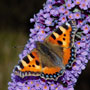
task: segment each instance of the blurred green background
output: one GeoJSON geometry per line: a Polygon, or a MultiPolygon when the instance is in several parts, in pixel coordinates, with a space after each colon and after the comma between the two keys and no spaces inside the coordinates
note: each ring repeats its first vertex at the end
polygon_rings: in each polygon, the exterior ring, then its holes
{"type": "MultiPolygon", "coordinates": [[[[6,0],[8,1],[4,0],[0,0],[0,90],[9,90],[7,89],[8,87],[8,81],[12,80],[11,79],[10,76],[14,67],[17,63],[19,59],[18,55],[21,53],[24,48],[24,46],[27,42],[29,38],[29,29],[32,28],[33,28],[33,24],[32,24],[29,22],[31,17],[33,17],[33,15],[39,12],[39,10],[44,6],[42,6],[45,1],[47,0],[6,0]],[[16,46],[18,48],[13,48],[16,46]]],[[[86,68],[87,69],[83,71],[82,75],[80,75],[80,76],[77,83],[75,87],[75,90],[90,90],[90,62],[89,62],[86,68]]]]}

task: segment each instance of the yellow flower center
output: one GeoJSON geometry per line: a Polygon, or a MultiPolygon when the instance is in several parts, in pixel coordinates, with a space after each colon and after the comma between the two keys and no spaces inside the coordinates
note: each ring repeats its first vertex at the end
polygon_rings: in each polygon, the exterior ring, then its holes
{"type": "Polygon", "coordinates": [[[40,26],[37,26],[38,29],[40,29],[40,26]]]}
{"type": "Polygon", "coordinates": [[[40,32],[44,33],[46,31],[43,30],[40,32]]]}
{"type": "Polygon", "coordinates": [[[51,4],[49,7],[50,8],[52,8],[51,4]]]}
{"type": "Polygon", "coordinates": [[[61,9],[64,11],[64,8],[61,9]]]}
{"type": "Polygon", "coordinates": [[[30,89],[30,87],[26,87],[29,89],[30,89]]]}
{"type": "Polygon", "coordinates": [[[55,90],[59,89],[57,88],[55,88],[55,90]]]}
{"type": "Polygon", "coordinates": [[[68,7],[70,7],[70,4],[68,4],[68,7]]]}
{"type": "Polygon", "coordinates": [[[64,20],[65,20],[65,17],[61,18],[64,20]]]}
{"type": "Polygon", "coordinates": [[[83,7],[85,7],[85,4],[82,4],[83,7]]]}
{"type": "Polygon", "coordinates": [[[75,3],[80,4],[80,2],[78,1],[75,3]]]}
{"type": "Polygon", "coordinates": [[[31,83],[32,84],[33,84],[32,80],[31,83]]]}
{"type": "Polygon", "coordinates": [[[79,22],[82,23],[82,21],[79,22]]]}
{"type": "Polygon", "coordinates": [[[44,86],[44,89],[47,89],[47,86],[44,86]]]}
{"type": "Polygon", "coordinates": [[[71,14],[70,16],[69,14],[69,18],[72,18],[71,14]]]}
{"type": "Polygon", "coordinates": [[[51,84],[51,86],[54,86],[54,84],[51,84]]]}
{"type": "Polygon", "coordinates": [[[49,24],[51,24],[51,21],[49,21],[49,24]]]}
{"type": "Polygon", "coordinates": [[[79,14],[77,14],[75,15],[79,17],[79,14]]]}
{"type": "Polygon", "coordinates": [[[87,0],[84,1],[87,2],[87,0]]]}
{"type": "Polygon", "coordinates": [[[39,84],[36,84],[36,86],[39,86],[39,84]]]}
{"type": "Polygon", "coordinates": [[[79,45],[80,45],[80,42],[76,43],[79,45]]]}
{"type": "Polygon", "coordinates": [[[85,27],[85,30],[88,30],[88,27],[85,27]]]}
{"type": "Polygon", "coordinates": [[[69,11],[65,11],[66,15],[68,12],[69,11]]]}

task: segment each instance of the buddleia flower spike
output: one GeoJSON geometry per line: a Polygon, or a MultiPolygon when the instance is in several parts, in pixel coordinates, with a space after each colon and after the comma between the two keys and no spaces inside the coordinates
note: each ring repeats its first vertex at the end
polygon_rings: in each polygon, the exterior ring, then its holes
{"type": "Polygon", "coordinates": [[[90,0],[47,0],[43,7],[34,17],[30,19],[30,21],[35,23],[34,26],[34,28],[30,29],[30,37],[27,44],[26,44],[24,49],[20,55],[19,54],[20,59],[18,65],[16,66],[14,66],[18,68],[14,68],[13,72],[11,75],[11,79],[12,81],[8,83],[8,90],[74,90],[75,85],[77,82],[77,80],[83,69],[84,70],[85,69],[87,64],[90,59],[90,33],[90,0]],[[75,21],[76,25],[71,26],[73,25],[66,24],[68,21],[68,23],[71,21],[75,21]],[[38,47],[39,46],[35,44],[36,41],[40,42],[39,45],[40,46],[41,44],[41,47],[38,47]],[[72,30],[76,30],[76,32],[72,32],[72,30]],[[58,77],[59,76],[58,80],[54,78],[58,77]],[[15,71],[17,71],[17,74],[15,74],[15,71]],[[71,36],[71,37],[68,36],[72,35],[71,36]],[[43,71],[44,73],[41,72],[43,71]],[[42,52],[42,56],[41,54],[42,52]],[[48,61],[49,59],[49,63],[48,61]],[[38,74],[37,72],[38,70],[38,74]],[[61,73],[61,77],[60,75],[61,73]]]}

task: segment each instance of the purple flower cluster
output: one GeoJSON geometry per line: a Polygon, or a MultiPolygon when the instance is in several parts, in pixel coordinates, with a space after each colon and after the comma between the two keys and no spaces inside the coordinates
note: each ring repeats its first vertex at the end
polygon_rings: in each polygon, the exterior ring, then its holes
{"type": "Polygon", "coordinates": [[[14,72],[11,76],[12,82],[7,83],[9,84],[9,85],[8,89],[11,90],[74,90],[74,86],[77,81],[77,79],[83,70],[85,69],[86,65],[90,59],[90,24],[90,0],[55,0],[47,0],[46,3],[45,5],[44,3],[44,8],[39,11],[40,12],[35,15],[34,14],[34,18],[31,18],[30,21],[31,22],[35,23],[33,29],[30,29],[30,38],[23,51],[22,54],[19,55],[20,59],[21,59],[27,55],[35,46],[34,42],[37,41],[43,41],[46,37],[47,36],[53,31],[53,29],[57,28],[63,23],[69,20],[75,20],[77,25],[78,30],[77,33],[75,40],[76,52],[76,61],[70,70],[66,70],[64,74],[59,81],[56,82],[52,81],[51,82],[43,80],[39,79],[41,78],[36,79],[32,79],[32,80],[26,77],[26,79],[22,80],[18,77],[14,75],[14,72]],[[60,80],[64,84],[59,83],[60,80]]]}

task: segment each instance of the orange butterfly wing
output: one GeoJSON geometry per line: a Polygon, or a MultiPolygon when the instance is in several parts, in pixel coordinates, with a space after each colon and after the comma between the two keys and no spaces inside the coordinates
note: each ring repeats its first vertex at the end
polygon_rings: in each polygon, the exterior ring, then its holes
{"type": "MultiPolygon", "coordinates": [[[[23,74],[25,74],[25,72],[27,72],[26,74],[27,74],[26,76],[29,75],[30,76],[30,75],[34,75],[35,72],[37,76],[42,71],[41,65],[38,53],[36,49],[33,49],[30,54],[27,54],[27,56],[24,57],[23,60],[20,60],[17,66],[15,67],[15,73],[16,73],[16,75],[19,75],[20,76],[20,72],[21,72],[21,74],[23,73],[23,74]],[[28,74],[27,73],[28,73],[28,74]]],[[[21,77],[23,77],[22,74],[21,77]]]]}

